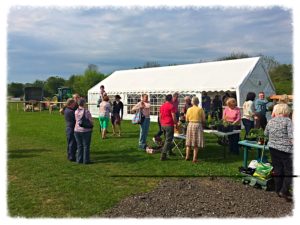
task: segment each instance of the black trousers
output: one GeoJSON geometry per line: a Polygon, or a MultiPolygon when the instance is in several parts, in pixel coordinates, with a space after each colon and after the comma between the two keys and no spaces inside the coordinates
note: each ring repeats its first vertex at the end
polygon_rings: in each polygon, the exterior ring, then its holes
{"type": "Polygon", "coordinates": [[[292,184],[293,168],[293,156],[292,154],[283,152],[270,147],[270,152],[274,171],[275,191],[277,192],[281,192],[284,194],[288,194],[290,188],[292,184]]]}
{"type": "Polygon", "coordinates": [[[70,160],[75,161],[76,159],[77,144],[76,141],[74,134],[74,128],[70,127],[67,127],[66,129],[67,145],[67,156],[68,160],[70,160]]]}
{"type": "Polygon", "coordinates": [[[254,128],[254,121],[252,121],[244,118],[243,117],[242,122],[245,128],[245,134],[244,139],[245,139],[251,129],[254,128]]]}
{"type": "Polygon", "coordinates": [[[259,114],[258,119],[259,117],[258,122],[257,126],[256,124],[257,128],[262,128],[264,131],[267,124],[267,120],[265,115],[263,115],[259,114]]]}
{"type": "Polygon", "coordinates": [[[158,115],[158,119],[157,123],[158,121],[159,130],[155,136],[154,137],[156,138],[161,137],[161,136],[163,133],[160,121],[159,117],[158,115]]]}
{"type": "Polygon", "coordinates": [[[233,134],[228,136],[229,145],[229,149],[231,153],[238,155],[239,153],[239,145],[238,143],[240,138],[240,134],[239,133],[237,134],[233,134]]]}

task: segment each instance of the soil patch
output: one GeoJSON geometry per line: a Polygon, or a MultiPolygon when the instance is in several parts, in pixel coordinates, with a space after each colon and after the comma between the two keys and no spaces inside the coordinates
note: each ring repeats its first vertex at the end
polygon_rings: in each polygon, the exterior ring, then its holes
{"type": "Polygon", "coordinates": [[[184,217],[195,218],[199,217],[230,218],[234,217],[239,218],[274,218],[292,216],[294,205],[290,202],[286,202],[284,198],[279,198],[275,192],[261,190],[228,178],[188,178],[172,179],[168,178],[162,180],[158,186],[152,191],[148,193],[144,193],[129,197],[123,200],[113,208],[105,212],[102,216],[111,218],[118,217],[141,218],[151,218],[155,217],[164,218],[184,217]]]}

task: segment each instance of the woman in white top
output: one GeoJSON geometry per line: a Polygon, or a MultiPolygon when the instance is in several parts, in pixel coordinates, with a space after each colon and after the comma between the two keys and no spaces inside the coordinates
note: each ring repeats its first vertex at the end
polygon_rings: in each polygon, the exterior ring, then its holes
{"type": "Polygon", "coordinates": [[[243,111],[242,122],[245,128],[245,139],[248,134],[250,130],[250,129],[254,128],[254,119],[256,119],[255,112],[255,107],[254,102],[256,95],[256,94],[252,92],[248,92],[247,97],[246,95],[246,100],[243,105],[243,111]]]}
{"type": "Polygon", "coordinates": [[[137,103],[132,109],[132,111],[142,110],[141,111],[144,117],[141,124],[140,125],[140,131],[139,144],[139,148],[142,150],[146,150],[147,145],[146,142],[150,124],[150,103],[148,100],[148,96],[147,94],[143,94],[140,102],[137,103]]]}

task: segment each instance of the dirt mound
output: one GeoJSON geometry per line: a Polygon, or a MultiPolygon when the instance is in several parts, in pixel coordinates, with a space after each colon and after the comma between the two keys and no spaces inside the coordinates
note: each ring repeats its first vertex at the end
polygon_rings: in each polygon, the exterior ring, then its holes
{"type": "Polygon", "coordinates": [[[126,198],[113,208],[105,212],[102,216],[111,218],[116,217],[146,218],[157,217],[163,218],[182,217],[196,218],[201,217],[229,218],[236,217],[250,218],[259,217],[275,218],[288,216],[292,216],[294,204],[285,201],[285,199],[277,197],[276,193],[254,188],[228,178],[184,178],[180,179],[165,179],[161,181],[160,185],[151,192],[140,194],[126,198]]]}

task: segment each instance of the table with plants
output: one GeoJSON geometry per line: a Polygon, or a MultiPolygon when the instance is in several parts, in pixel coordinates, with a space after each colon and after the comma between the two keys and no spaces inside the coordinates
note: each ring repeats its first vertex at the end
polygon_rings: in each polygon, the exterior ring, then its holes
{"type": "Polygon", "coordinates": [[[226,150],[229,143],[228,140],[228,136],[239,133],[241,132],[240,127],[240,125],[234,125],[229,122],[219,119],[212,118],[209,114],[206,123],[206,127],[204,130],[205,134],[206,133],[214,134],[218,139],[218,141],[217,141],[219,145],[223,146],[223,150],[224,159],[226,156],[226,150]]]}

